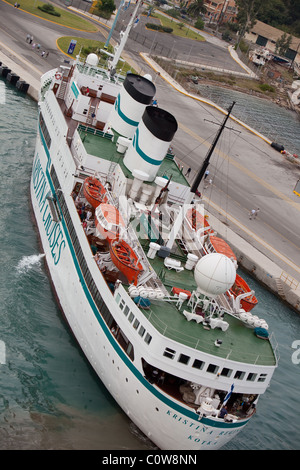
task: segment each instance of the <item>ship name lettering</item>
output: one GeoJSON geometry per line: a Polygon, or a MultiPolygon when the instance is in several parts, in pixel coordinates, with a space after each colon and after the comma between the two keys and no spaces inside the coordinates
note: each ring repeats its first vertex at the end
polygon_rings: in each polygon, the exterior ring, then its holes
{"type": "Polygon", "coordinates": [[[194,431],[201,430],[205,433],[206,429],[203,425],[195,425],[197,424],[186,419],[182,419],[182,416],[178,416],[177,414],[173,413],[169,410],[167,412],[167,416],[168,415],[185,425],[189,426],[190,428],[194,427],[194,431]]]}
{"type": "Polygon", "coordinates": [[[55,266],[59,261],[62,250],[65,248],[66,244],[59,222],[53,221],[48,204],[46,204],[48,191],[46,183],[46,179],[39,159],[37,154],[37,156],[34,167],[33,174],[33,185],[38,203],[40,211],[42,215],[42,219],[54,262],[55,266]]]}
{"type": "Polygon", "coordinates": [[[194,442],[199,443],[199,444],[209,446],[218,444],[217,443],[217,441],[212,441],[202,440],[202,438],[197,436],[197,437],[190,435],[188,438],[188,440],[190,440],[194,442]]]}
{"type": "Polygon", "coordinates": [[[109,456],[107,456],[103,457],[102,462],[102,464],[107,465],[127,465],[131,468],[134,466],[137,458],[128,456],[129,457],[115,456],[109,454],[109,456]]]}

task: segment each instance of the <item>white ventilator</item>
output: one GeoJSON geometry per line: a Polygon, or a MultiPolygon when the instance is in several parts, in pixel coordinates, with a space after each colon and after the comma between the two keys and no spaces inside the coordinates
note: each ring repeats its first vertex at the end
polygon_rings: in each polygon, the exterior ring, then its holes
{"type": "Polygon", "coordinates": [[[128,138],[132,138],[143,114],[147,105],[151,103],[156,91],[155,86],[148,78],[129,73],[127,75],[122,88],[116,99],[115,104],[109,119],[109,123],[112,130],[124,137],[128,138]]]}
{"type": "Polygon", "coordinates": [[[153,181],[165,156],[167,153],[171,142],[178,127],[176,119],[168,112],[160,108],[151,106],[147,106],[140,122],[135,132],[132,143],[128,148],[124,158],[124,164],[132,173],[136,168],[149,175],[147,181],[153,181]]]}

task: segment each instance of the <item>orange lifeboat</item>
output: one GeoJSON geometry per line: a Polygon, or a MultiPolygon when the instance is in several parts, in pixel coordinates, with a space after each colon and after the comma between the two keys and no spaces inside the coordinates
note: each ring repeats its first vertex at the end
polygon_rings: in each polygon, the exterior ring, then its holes
{"type": "MultiPolygon", "coordinates": [[[[242,277],[237,274],[235,282],[232,287],[231,286],[230,293],[235,297],[236,297],[241,294],[248,292],[250,293],[251,289],[247,283],[242,277]]],[[[240,300],[241,306],[244,310],[248,312],[252,310],[257,304],[258,302],[257,298],[253,295],[249,295],[249,297],[246,297],[240,300]]]]}
{"type": "Polygon", "coordinates": [[[126,241],[120,240],[110,244],[110,252],[111,258],[116,267],[125,275],[130,284],[138,285],[137,284],[138,275],[144,270],[140,262],[138,262],[138,257],[134,251],[126,241]]]}
{"type": "Polygon", "coordinates": [[[95,221],[97,230],[101,233],[102,238],[106,239],[110,242],[114,240],[117,240],[122,237],[122,235],[125,229],[125,224],[123,219],[121,215],[116,207],[110,204],[102,203],[97,207],[96,212],[96,216],[95,221]]]}
{"type": "Polygon", "coordinates": [[[107,198],[106,191],[104,187],[100,181],[96,178],[91,176],[91,177],[86,178],[83,184],[83,192],[84,196],[91,206],[96,209],[99,205],[101,202],[106,203],[108,199],[107,198]]]}
{"type": "Polygon", "coordinates": [[[237,261],[236,256],[228,244],[222,239],[216,236],[210,235],[209,239],[206,244],[207,248],[207,249],[210,253],[215,252],[223,254],[229,258],[236,262],[237,261]]]}

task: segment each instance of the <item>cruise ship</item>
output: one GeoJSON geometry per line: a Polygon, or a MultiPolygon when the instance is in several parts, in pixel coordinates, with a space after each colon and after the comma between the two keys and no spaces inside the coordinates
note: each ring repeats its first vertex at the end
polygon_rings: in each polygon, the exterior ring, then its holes
{"type": "Polygon", "coordinates": [[[195,451],[220,448],[239,433],[259,409],[258,400],[268,387],[278,362],[275,340],[266,321],[241,307],[241,301],[249,292],[233,296],[230,290],[236,279],[237,264],[223,253],[204,251],[205,238],[213,232],[196,192],[205,168],[200,169],[194,183],[190,185],[170,148],[178,127],[176,118],[167,111],[152,104],[157,91],[149,75],[139,76],[133,73],[121,76],[116,69],[122,46],[107,67],[102,67],[96,54],[76,58],[72,64],[65,64],[42,75],[38,108],[38,131],[30,187],[32,205],[49,273],[60,307],[81,349],[103,383],[127,416],[158,449],[195,451]]]}

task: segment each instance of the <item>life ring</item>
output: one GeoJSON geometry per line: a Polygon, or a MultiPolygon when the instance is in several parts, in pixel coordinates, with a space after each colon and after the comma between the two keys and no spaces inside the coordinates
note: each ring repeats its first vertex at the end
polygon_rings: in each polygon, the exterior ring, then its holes
{"type": "Polygon", "coordinates": [[[62,78],[62,74],[58,72],[55,74],[55,78],[58,80],[60,80],[62,78]]]}

